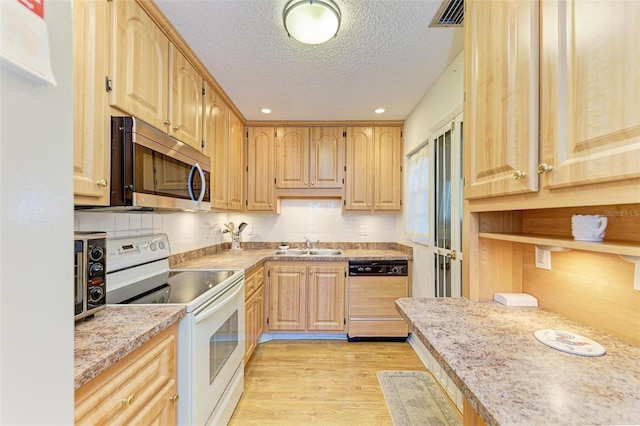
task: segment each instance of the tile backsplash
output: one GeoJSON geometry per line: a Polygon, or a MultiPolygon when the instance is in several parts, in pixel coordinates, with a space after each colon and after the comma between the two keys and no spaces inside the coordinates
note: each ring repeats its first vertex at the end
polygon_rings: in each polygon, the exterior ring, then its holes
{"type": "Polygon", "coordinates": [[[281,214],[232,213],[152,212],[94,212],[83,210],[75,212],[75,231],[106,231],[109,237],[137,235],[152,233],[166,233],[169,237],[173,253],[180,253],[230,241],[230,235],[222,233],[225,223],[232,222],[237,226],[243,221],[248,224],[241,236],[242,241],[261,242],[302,242],[306,236],[314,241],[339,242],[402,242],[401,236],[402,214],[374,214],[364,215],[342,214],[340,200],[336,199],[287,199],[281,201],[281,214]]]}

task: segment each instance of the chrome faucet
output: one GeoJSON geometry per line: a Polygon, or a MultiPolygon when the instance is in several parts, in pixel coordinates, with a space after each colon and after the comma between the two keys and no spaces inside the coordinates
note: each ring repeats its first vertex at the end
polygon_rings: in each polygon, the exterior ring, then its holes
{"type": "Polygon", "coordinates": [[[313,245],[313,243],[309,238],[305,237],[304,238],[307,250],[311,250],[313,245]]]}
{"type": "Polygon", "coordinates": [[[316,245],[316,249],[319,249],[320,247],[320,240],[318,240],[314,243],[313,241],[306,237],[304,237],[306,248],[308,250],[312,250],[314,244],[316,245]]]}

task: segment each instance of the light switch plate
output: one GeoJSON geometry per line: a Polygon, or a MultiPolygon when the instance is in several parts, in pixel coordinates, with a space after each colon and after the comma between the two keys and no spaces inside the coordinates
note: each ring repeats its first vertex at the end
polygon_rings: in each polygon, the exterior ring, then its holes
{"type": "Polygon", "coordinates": [[[540,269],[551,270],[551,254],[550,250],[541,249],[536,246],[535,249],[535,266],[540,269]]]}

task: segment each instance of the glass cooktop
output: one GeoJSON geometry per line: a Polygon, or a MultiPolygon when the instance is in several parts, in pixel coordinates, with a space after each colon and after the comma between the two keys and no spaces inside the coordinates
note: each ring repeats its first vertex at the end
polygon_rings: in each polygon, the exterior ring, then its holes
{"type": "Polygon", "coordinates": [[[159,303],[186,304],[190,303],[205,293],[211,292],[211,296],[223,290],[228,279],[233,276],[236,271],[232,270],[224,270],[220,271],[168,271],[139,281],[122,288],[107,293],[107,304],[152,304],[159,303]]]}

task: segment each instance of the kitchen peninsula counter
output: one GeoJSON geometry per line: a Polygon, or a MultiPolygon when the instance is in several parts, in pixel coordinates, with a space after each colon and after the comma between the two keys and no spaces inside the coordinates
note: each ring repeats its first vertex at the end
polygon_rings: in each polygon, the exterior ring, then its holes
{"type": "Polygon", "coordinates": [[[74,385],[76,390],[84,384],[104,371],[149,340],[176,322],[185,315],[185,307],[176,305],[134,306],[116,306],[108,305],[105,309],[96,313],[94,317],[75,324],[74,341],[74,385]]]}
{"type": "Polygon", "coordinates": [[[408,323],[411,331],[426,347],[462,392],[471,405],[488,425],[597,424],[640,424],[640,348],[626,343],[581,324],[539,308],[523,307],[508,307],[492,301],[469,301],[463,298],[403,298],[396,301],[397,308],[408,323]],[[553,349],[537,341],[533,333],[541,329],[563,330],[589,338],[601,344],[607,350],[604,356],[590,357],[571,354],[553,349]]]}

